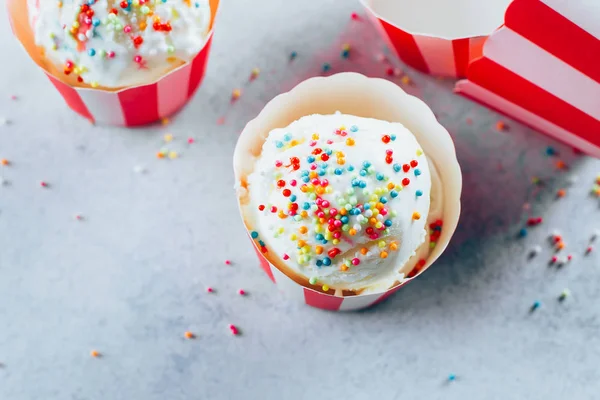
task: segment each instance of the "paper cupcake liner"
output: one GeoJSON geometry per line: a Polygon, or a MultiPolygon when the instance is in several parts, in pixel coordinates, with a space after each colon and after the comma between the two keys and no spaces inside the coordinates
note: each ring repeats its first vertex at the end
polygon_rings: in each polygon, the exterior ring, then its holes
{"type": "Polygon", "coordinates": [[[129,87],[114,91],[97,89],[75,87],[63,81],[59,77],[44,69],[39,52],[33,41],[33,35],[29,26],[28,17],[27,2],[23,0],[7,0],[7,6],[9,19],[13,33],[33,60],[45,73],[71,109],[95,124],[131,127],[148,124],[172,115],[184,106],[191,99],[203,80],[205,73],[212,40],[214,17],[218,8],[219,0],[210,0],[211,8],[211,21],[210,30],[203,48],[193,59],[153,82],[149,84],[129,87]]]}
{"type": "Polygon", "coordinates": [[[566,2],[558,0],[515,0],[507,10],[505,16],[505,25],[490,36],[483,49],[483,56],[472,63],[468,70],[468,80],[457,82],[456,91],[521,122],[593,156],[600,158],[600,37],[600,2],[595,1],[573,0],[566,2]]]}
{"type": "Polygon", "coordinates": [[[446,0],[412,1],[384,0],[361,0],[370,18],[390,47],[406,64],[422,72],[438,76],[457,78],[465,77],[469,63],[481,55],[482,47],[488,35],[500,25],[502,13],[510,0],[461,0],[453,4],[455,11],[474,23],[465,31],[463,21],[453,20],[449,15],[436,29],[437,33],[429,32],[427,26],[421,27],[419,33],[412,29],[415,12],[430,16],[442,12],[439,7],[453,3],[446,0]],[[491,8],[482,15],[478,13],[483,7],[491,8]]]}
{"type": "Polygon", "coordinates": [[[460,212],[460,198],[462,179],[452,140],[448,133],[437,121],[431,110],[419,99],[409,95],[396,85],[384,79],[371,78],[355,73],[341,73],[327,77],[311,78],[301,83],[289,92],[278,96],[269,102],[255,119],[248,123],[241,134],[234,153],[234,168],[239,206],[246,229],[255,249],[262,268],[281,291],[293,298],[313,307],[329,310],[356,310],[371,306],[385,299],[428,268],[443,252],[456,228],[460,212]],[[276,256],[268,251],[264,254],[250,234],[253,230],[250,219],[245,218],[243,208],[247,199],[243,187],[247,176],[252,172],[254,164],[253,158],[259,156],[266,136],[272,129],[284,127],[303,116],[314,114],[332,114],[337,111],[358,116],[367,117],[401,123],[414,134],[424,151],[435,164],[444,168],[438,168],[444,192],[443,230],[435,247],[431,250],[424,266],[411,273],[410,277],[385,290],[346,295],[332,290],[323,293],[318,286],[310,285],[306,279],[291,274],[276,256]]]}

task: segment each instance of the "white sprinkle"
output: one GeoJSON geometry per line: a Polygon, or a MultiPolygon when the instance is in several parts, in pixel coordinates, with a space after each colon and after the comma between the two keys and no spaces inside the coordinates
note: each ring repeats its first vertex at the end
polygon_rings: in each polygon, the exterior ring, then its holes
{"type": "Polygon", "coordinates": [[[79,41],[83,41],[82,42],[87,40],[87,38],[83,33],[79,33],[77,37],[79,41]]]}
{"type": "Polygon", "coordinates": [[[134,172],[142,174],[146,173],[147,171],[145,167],[141,165],[136,165],[134,168],[134,172]]]}

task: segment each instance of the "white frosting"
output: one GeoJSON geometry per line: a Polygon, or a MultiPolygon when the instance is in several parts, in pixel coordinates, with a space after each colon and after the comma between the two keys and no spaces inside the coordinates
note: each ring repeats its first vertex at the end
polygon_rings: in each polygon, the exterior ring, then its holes
{"type": "Polygon", "coordinates": [[[408,273],[405,266],[412,266],[429,252],[428,235],[427,224],[442,215],[441,184],[434,168],[431,168],[416,139],[402,124],[341,114],[306,116],[284,128],[271,131],[254,166],[254,172],[248,176],[248,190],[250,198],[248,211],[253,237],[297,273],[333,289],[364,289],[371,290],[388,287],[408,273]],[[283,216],[290,213],[292,202],[298,205],[296,215],[283,216]],[[334,248],[340,251],[333,258],[327,253],[334,248]],[[385,143],[384,136],[396,139],[385,143]],[[326,162],[321,159],[322,154],[328,154],[326,162]],[[431,197],[433,171],[433,189],[436,193],[431,197]],[[346,215],[342,216],[341,208],[346,208],[346,215]],[[294,169],[294,156],[299,162],[294,169]],[[305,177],[312,172],[318,176],[305,177]],[[334,238],[338,231],[339,243],[334,238]],[[341,151],[343,161],[338,163],[341,151]],[[384,211],[375,211],[379,205],[384,211]],[[317,212],[323,212],[320,221],[317,212]],[[317,246],[322,246],[321,255],[317,246]]]}
{"type": "Polygon", "coordinates": [[[71,74],[81,77],[84,82],[93,86],[115,88],[150,83],[181,63],[189,61],[203,48],[207,37],[211,16],[208,0],[129,0],[129,8],[122,8],[119,1],[95,0],[28,0],[30,19],[37,45],[43,47],[46,58],[61,71],[72,62],[71,74]],[[82,10],[82,5],[88,5],[94,14],[82,10]]]}

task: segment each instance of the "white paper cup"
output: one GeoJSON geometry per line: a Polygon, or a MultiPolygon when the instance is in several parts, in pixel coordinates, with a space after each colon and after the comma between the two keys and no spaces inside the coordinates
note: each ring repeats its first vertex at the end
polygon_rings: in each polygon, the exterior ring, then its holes
{"type": "Polygon", "coordinates": [[[211,12],[210,29],[204,46],[192,60],[180,66],[156,80],[147,84],[122,88],[118,90],[107,90],[99,88],[78,87],[63,79],[64,75],[56,73],[53,67],[45,63],[39,50],[34,42],[33,33],[29,25],[27,0],[7,0],[7,8],[12,31],[30,57],[46,74],[71,109],[91,122],[99,124],[130,127],[148,124],[172,115],[182,108],[192,97],[200,85],[204,77],[212,40],[214,20],[220,0],[210,0],[211,12]]]}
{"type": "Polygon", "coordinates": [[[393,83],[383,79],[371,78],[355,73],[341,73],[327,77],[319,77],[306,80],[287,93],[281,94],[270,101],[256,118],[247,124],[240,136],[234,154],[234,170],[236,181],[236,194],[242,218],[249,234],[255,230],[244,213],[249,201],[247,190],[247,176],[253,172],[255,160],[260,154],[266,138],[271,130],[284,127],[304,116],[314,114],[332,114],[338,111],[347,114],[401,123],[414,134],[427,156],[438,167],[444,195],[443,228],[438,241],[426,260],[426,264],[408,278],[384,290],[367,292],[333,291],[324,292],[319,286],[311,285],[306,278],[294,273],[277,255],[263,247],[251,238],[263,269],[283,292],[311,306],[329,310],[354,310],[367,307],[383,300],[424,271],[442,254],[455,230],[459,219],[462,178],[452,139],[446,130],[439,124],[426,104],[417,98],[409,95],[393,83]]]}
{"type": "Polygon", "coordinates": [[[480,56],[482,47],[486,37],[502,24],[504,12],[512,0],[361,0],[372,20],[392,49],[406,64],[423,72],[434,75],[457,78],[466,76],[467,67],[470,61],[480,56]]]}

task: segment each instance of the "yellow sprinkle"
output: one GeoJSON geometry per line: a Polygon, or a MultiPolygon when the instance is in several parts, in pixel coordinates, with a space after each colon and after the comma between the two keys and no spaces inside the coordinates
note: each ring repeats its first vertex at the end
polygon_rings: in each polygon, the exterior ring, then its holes
{"type": "Polygon", "coordinates": [[[333,191],[333,190],[331,186],[327,186],[325,189],[325,193],[332,193],[333,191]]]}
{"type": "Polygon", "coordinates": [[[303,210],[300,214],[302,218],[307,218],[308,216],[308,215],[307,211],[303,210]]]}
{"type": "Polygon", "coordinates": [[[168,155],[170,159],[176,159],[178,157],[178,153],[175,151],[170,151],[168,155]]]}
{"type": "Polygon", "coordinates": [[[241,90],[239,89],[234,89],[232,93],[232,99],[238,99],[241,95],[241,90]]]}
{"type": "Polygon", "coordinates": [[[282,219],[286,219],[288,217],[286,213],[285,213],[281,210],[279,210],[278,215],[279,218],[282,219]]]}
{"type": "Polygon", "coordinates": [[[313,179],[318,177],[318,173],[315,171],[311,171],[309,174],[309,178],[313,179]]]}
{"type": "Polygon", "coordinates": [[[384,251],[383,250],[380,254],[380,258],[384,259],[388,257],[388,253],[384,251]]]}
{"type": "Polygon", "coordinates": [[[340,240],[338,239],[333,239],[332,242],[335,246],[336,245],[340,243],[340,240]]]}
{"type": "Polygon", "coordinates": [[[323,291],[326,292],[329,290],[329,286],[327,285],[323,285],[322,288],[323,291]]]}
{"type": "Polygon", "coordinates": [[[318,140],[319,138],[319,134],[315,133],[312,134],[312,139],[314,140],[318,140]]]}
{"type": "Polygon", "coordinates": [[[284,229],[283,227],[279,227],[277,232],[280,234],[284,233],[284,229]]]}
{"type": "Polygon", "coordinates": [[[173,139],[173,135],[171,134],[165,134],[164,137],[163,136],[165,142],[171,142],[173,139]]]}
{"type": "Polygon", "coordinates": [[[320,195],[324,193],[325,190],[326,189],[321,186],[318,186],[315,191],[316,191],[316,193],[320,195]]]}
{"type": "Polygon", "coordinates": [[[255,78],[260,74],[260,69],[258,68],[253,68],[251,74],[252,77],[255,78]]]}
{"type": "Polygon", "coordinates": [[[81,69],[77,66],[75,68],[74,66],[73,72],[78,75],[81,73],[81,69]]]}
{"type": "Polygon", "coordinates": [[[386,242],[384,240],[380,240],[378,243],[378,245],[380,248],[384,248],[386,246],[386,242]]]}
{"type": "Polygon", "coordinates": [[[306,245],[306,241],[302,240],[298,240],[297,245],[300,248],[304,247],[306,245]]]}
{"type": "Polygon", "coordinates": [[[348,211],[344,208],[341,208],[339,211],[340,215],[344,216],[345,215],[346,215],[348,211]]]}
{"type": "Polygon", "coordinates": [[[53,43],[55,44],[52,44],[51,48],[53,49],[51,50],[57,50],[58,48],[57,44],[53,43]]]}
{"type": "Polygon", "coordinates": [[[412,215],[412,219],[415,220],[419,220],[421,217],[420,213],[415,211],[412,215]]]}
{"type": "Polygon", "coordinates": [[[378,202],[376,206],[376,207],[378,210],[382,210],[384,208],[384,204],[380,202],[378,202]]]}
{"type": "Polygon", "coordinates": [[[411,83],[411,79],[406,75],[401,78],[401,82],[404,84],[409,84],[411,83]]]}
{"type": "Polygon", "coordinates": [[[420,149],[417,149],[416,154],[417,156],[421,156],[423,153],[424,152],[420,149]]]}
{"type": "Polygon", "coordinates": [[[375,217],[380,213],[379,209],[376,208],[372,210],[374,218],[375,217]]]}
{"type": "Polygon", "coordinates": [[[339,128],[340,132],[341,131],[347,130],[346,129],[345,125],[341,125],[339,128]]]}
{"type": "Polygon", "coordinates": [[[383,227],[383,223],[379,221],[379,223],[378,221],[375,225],[375,228],[379,229],[383,227]]]}
{"type": "Polygon", "coordinates": [[[297,235],[294,233],[293,232],[290,236],[290,240],[295,241],[297,239],[297,235]]]}
{"type": "Polygon", "coordinates": [[[350,44],[344,44],[342,47],[343,50],[345,51],[349,51],[350,49],[350,44]]]}

